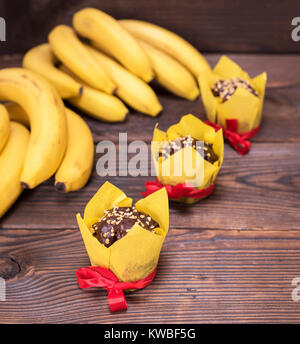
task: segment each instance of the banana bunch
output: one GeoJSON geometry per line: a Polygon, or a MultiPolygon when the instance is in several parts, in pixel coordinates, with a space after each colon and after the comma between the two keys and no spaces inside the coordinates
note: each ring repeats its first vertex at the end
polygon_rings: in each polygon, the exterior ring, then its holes
{"type": "Polygon", "coordinates": [[[0,71],[0,100],[5,101],[11,101],[5,106],[0,103],[0,218],[7,211],[25,188],[32,189],[53,175],[55,175],[55,185],[58,190],[66,192],[78,190],[86,184],[91,174],[94,157],[94,145],[91,132],[84,120],[78,115],[65,107],[61,99],[54,88],[42,77],[31,71],[21,68],[7,68],[0,71]]]}
{"type": "MultiPolygon", "coordinates": [[[[57,190],[65,192],[74,191],[78,190],[85,186],[90,176],[92,169],[94,157],[94,144],[92,134],[86,122],[77,114],[70,109],[66,108],[67,131],[68,141],[65,153],[60,165],[55,174],[55,186],[57,190]]],[[[10,103],[6,105],[6,110],[8,111],[9,117],[12,121],[16,121],[28,127],[30,127],[29,119],[25,111],[18,104],[10,103]]]]}
{"type": "Polygon", "coordinates": [[[178,96],[190,100],[194,100],[200,95],[196,80],[203,70],[210,67],[199,51],[181,37],[159,26],[146,22],[134,20],[117,20],[100,10],[92,8],[85,8],[75,13],[73,17],[73,28],[65,25],[58,25],[48,34],[48,43],[35,47],[28,51],[23,60],[23,66],[41,75],[51,83],[63,99],[86,114],[102,121],[113,122],[124,121],[128,112],[127,105],[139,112],[152,116],[156,116],[162,111],[162,107],[154,91],[148,84],[153,78],[166,89],[178,96]]]}
{"type": "Polygon", "coordinates": [[[178,35],[151,23],[134,20],[117,20],[102,11],[90,7],[74,13],[73,26],[58,25],[48,34],[48,42],[30,49],[23,58],[23,68],[9,68],[0,70],[0,101],[9,102],[4,106],[0,104],[0,218],[26,188],[31,190],[55,174],[55,189],[66,192],[79,190],[87,183],[92,171],[94,156],[94,145],[91,131],[83,119],[65,106],[63,100],[92,117],[102,121],[113,122],[124,121],[129,110],[126,105],[149,116],[156,116],[162,111],[162,107],[154,91],[148,84],[153,78],[165,88],[176,95],[193,101],[200,95],[196,80],[202,72],[210,67],[199,51],[178,35]]]}
{"type": "Polygon", "coordinates": [[[56,91],[45,79],[33,72],[22,68],[8,68],[0,70],[0,100],[11,101],[19,104],[25,111],[28,115],[31,133],[20,181],[24,188],[32,189],[53,175],[57,169],[65,153],[67,142],[67,125],[64,104],[56,91]]]}

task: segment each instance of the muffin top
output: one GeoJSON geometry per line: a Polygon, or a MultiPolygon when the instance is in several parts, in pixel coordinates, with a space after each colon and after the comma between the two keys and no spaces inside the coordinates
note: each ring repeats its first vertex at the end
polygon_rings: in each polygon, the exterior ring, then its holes
{"type": "Polygon", "coordinates": [[[214,84],[211,89],[214,96],[216,97],[220,97],[223,103],[225,102],[232,97],[238,87],[239,87],[243,88],[251,93],[256,96],[258,96],[258,93],[257,93],[249,82],[249,81],[241,79],[241,78],[237,77],[225,80],[220,80],[214,83],[214,84]]]}
{"type": "Polygon", "coordinates": [[[125,236],[136,223],[145,229],[155,233],[155,228],[159,228],[159,224],[155,221],[148,215],[144,213],[138,211],[134,206],[130,207],[116,207],[116,206],[111,209],[106,210],[104,216],[97,222],[92,225],[92,231],[94,236],[98,239],[100,243],[107,247],[109,247],[116,241],[120,239],[125,236]]]}
{"type": "Polygon", "coordinates": [[[183,137],[179,137],[172,141],[163,142],[161,148],[159,152],[159,156],[164,160],[179,151],[185,147],[193,147],[199,154],[204,155],[204,159],[212,164],[218,160],[218,156],[214,152],[213,148],[213,144],[204,141],[199,141],[189,135],[183,137]]]}

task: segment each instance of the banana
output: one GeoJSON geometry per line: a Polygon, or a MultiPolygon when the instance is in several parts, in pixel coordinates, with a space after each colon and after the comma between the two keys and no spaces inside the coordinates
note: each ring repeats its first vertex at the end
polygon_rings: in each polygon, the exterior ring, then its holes
{"type": "Polygon", "coordinates": [[[90,52],[93,56],[102,66],[114,81],[117,85],[116,95],[120,98],[126,103],[134,109],[140,112],[153,116],[157,116],[161,111],[162,107],[155,93],[150,86],[140,79],[133,74],[128,71],[118,63],[109,57],[108,57],[99,51],[86,45],[85,46],[90,52]]]}
{"type": "MultiPolygon", "coordinates": [[[[85,84],[81,95],[76,97],[70,98],[69,97],[68,102],[94,118],[109,122],[117,122],[124,121],[129,111],[125,105],[116,97],[111,95],[106,94],[102,92],[92,88],[85,84]]],[[[77,77],[65,66],[61,64],[60,70],[64,72],[75,79],[77,77]]]]}
{"type": "Polygon", "coordinates": [[[165,53],[146,43],[142,41],[138,41],[147,54],[150,59],[155,75],[156,79],[160,84],[173,93],[181,97],[185,98],[189,100],[195,100],[199,95],[199,90],[197,86],[196,82],[192,74],[182,65],[170,56],[165,53]]]}
{"type": "Polygon", "coordinates": [[[106,51],[123,65],[130,71],[145,81],[148,82],[152,80],[154,76],[149,60],[144,52],[133,37],[111,16],[99,10],[91,8],[86,8],[75,13],[73,20],[73,26],[78,33],[84,37],[97,42],[97,46],[106,51]]]}
{"type": "Polygon", "coordinates": [[[119,20],[119,23],[131,34],[135,37],[148,43],[170,55],[182,64],[197,78],[204,69],[210,68],[209,64],[200,52],[188,42],[176,34],[157,25],[142,21],[136,20],[119,20]]]}
{"type": "Polygon", "coordinates": [[[0,152],[1,152],[5,145],[9,136],[10,131],[9,116],[7,111],[5,107],[1,104],[0,105],[0,152]]]}
{"type": "Polygon", "coordinates": [[[11,206],[19,196],[23,189],[20,183],[20,179],[23,167],[28,145],[30,135],[28,130],[21,124],[14,122],[10,122],[10,134],[6,145],[0,155],[0,219],[11,206]]]}
{"type": "MultiPolygon", "coordinates": [[[[78,190],[82,188],[87,182],[90,176],[92,170],[94,154],[94,146],[92,134],[88,126],[82,118],[74,112],[67,108],[65,108],[68,128],[68,142],[66,151],[62,161],[55,175],[55,185],[58,190],[66,192],[78,190]]],[[[16,121],[27,124],[29,124],[28,114],[17,104],[11,103],[7,105],[9,110],[10,118],[16,118],[16,121]]]]}
{"type": "Polygon", "coordinates": [[[23,59],[23,66],[28,69],[33,71],[41,75],[45,78],[55,87],[59,94],[63,98],[67,98],[80,95],[82,85],[63,73],[59,69],[55,68],[58,61],[55,56],[52,52],[49,44],[45,43],[35,47],[29,50],[25,55],[23,59]]]}
{"type": "Polygon", "coordinates": [[[21,182],[24,188],[33,188],[53,175],[59,166],[64,155],[67,143],[67,126],[64,106],[62,101],[56,91],[45,79],[31,71],[21,68],[9,68],[0,70],[0,99],[12,101],[18,103],[25,111],[28,115],[30,123],[31,132],[29,146],[26,154],[23,171],[21,177],[21,182]]]}
{"type": "Polygon", "coordinates": [[[61,165],[60,166],[55,175],[55,187],[60,191],[66,192],[79,190],[86,184],[91,174],[94,156],[94,146],[92,134],[88,126],[82,118],[74,112],[68,109],[66,109],[68,128],[68,143],[66,152],[61,165]]]}
{"type": "Polygon", "coordinates": [[[68,99],[68,102],[79,109],[91,116],[97,119],[108,122],[120,122],[124,121],[129,111],[125,105],[116,97],[108,95],[100,91],[85,86],[83,90],[83,94],[81,96],[68,99]]]}
{"type": "Polygon", "coordinates": [[[22,108],[16,103],[15,103],[10,102],[5,104],[6,109],[8,112],[10,120],[13,121],[18,122],[22,124],[28,128],[30,128],[30,124],[28,116],[27,116],[22,108]]]}
{"type": "Polygon", "coordinates": [[[52,50],[59,60],[65,64],[69,69],[81,79],[91,86],[106,93],[111,94],[115,91],[115,86],[103,69],[97,64],[89,53],[84,49],[83,45],[76,35],[74,31],[71,27],[64,25],[58,25],[49,33],[48,39],[52,50]]]}

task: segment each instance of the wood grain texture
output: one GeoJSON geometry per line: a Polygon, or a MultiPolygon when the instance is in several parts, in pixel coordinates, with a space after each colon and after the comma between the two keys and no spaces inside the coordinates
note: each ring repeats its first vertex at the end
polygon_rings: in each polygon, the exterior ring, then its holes
{"type": "MultiPolygon", "coordinates": [[[[155,118],[131,111],[125,122],[112,124],[110,123],[99,123],[98,121],[85,116],[84,117],[93,131],[94,141],[97,142],[104,139],[108,139],[114,142],[118,141],[118,132],[128,132],[128,137],[132,140],[145,140],[150,142],[156,123],[159,123],[159,128],[165,130],[171,125],[178,122],[183,115],[191,113],[197,116],[202,120],[206,120],[205,111],[202,102],[200,98],[193,102],[177,98],[164,92],[160,89],[157,93],[164,110],[159,116],[155,118]]],[[[264,106],[262,126],[260,132],[252,141],[255,142],[270,142],[274,143],[287,142],[300,142],[300,123],[299,119],[300,113],[300,86],[276,88],[267,89],[264,106]]]]}
{"type": "Polygon", "coordinates": [[[34,230],[3,230],[0,239],[2,249],[0,261],[5,261],[0,272],[6,270],[7,288],[7,301],[0,304],[0,323],[113,323],[160,323],[267,322],[300,322],[300,313],[299,302],[292,301],[291,293],[294,288],[291,284],[293,278],[300,275],[300,231],[284,231],[280,232],[268,231],[220,231],[181,229],[173,229],[168,234],[161,256],[157,277],[147,288],[127,295],[128,312],[111,314],[108,309],[106,292],[101,289],[80,290],[77,285],[75,272],[79,268],[89,264],[85,250],[78,231],[70,230],[45,231],[34,230]]]}
{"type": "Polygon", "coordinates": [[[137,4],[136,0],[113,0],[109,1],[101,0],[71,0],[66,1],[56,0],[29,0],[25,1],[11,0],[1,4],[1,15],[7,20],[7,43],[0,43],[0,53],[7,53],[24,52],[32,46],[46,41],[48,32],[57,24],[71,24],[74,12],[85,7],[95,7],[107,12],[118,19],[131,18],[149,21],[167,28],[179,34],[188,40],[203,52],[264,52],[300,52],[300,42],[293,42],[291,38],[291,32],[293,28],[291,24],[292,18],[298,15],[299,5],[298,0],[280,1],[265,0],[261,1],[257,0],[247,1],[238,0],[225,2],[219,0],[201,1],[167,0],[163,1],[157,0],[140,0],[137,4]]]}
{"type": "MultiPolygon", "coordinates": [[[[246,156],[240,156],[226,144],[224,163],[219,174],[215,191],[209,198],[192,206],[183,206],[176,203],[172,204],[170,210],[170,226],[180,228],[210,229],[267,230],[300,230],[300,215],[299,211],[300,195],[300,143],[272,144],[257,143],[253,145],[251,152],[246,156]]],[[[87,186],[79,192],[66,194],[59,193],[54,189],[52,180],[31,191],[26,191],[7,214],[1,220],[0,224],[1,228],[53,228],[77,228],[75,213],[83,213],[85,204],[105,181],[108,180],[122,189],[125,193],[136,201],[141,198],[140,192],[144,190],[144,182],[155,177],[119,177],[99,177],[94,169],[93,176],[87,186]]],[[[150,167],[150,150],[147,161],[150,167]]],[[[96,161],[100,158],[101,154],[96,154],[96,161]]]]}

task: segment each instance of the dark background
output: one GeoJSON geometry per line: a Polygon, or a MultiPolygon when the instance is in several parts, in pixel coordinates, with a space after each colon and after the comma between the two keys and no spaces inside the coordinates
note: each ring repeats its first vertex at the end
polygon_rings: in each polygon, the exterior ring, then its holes
{"type": "Polygon", "coordinates": [[[68,0],[0,0],[0,16],[5,17],[7,32],[7,42],[2,42],[0,46],[0,53],[23,53],[31,47],[47,40],[47,35],[54,26],[62,23],[71,24],[72,16],[74,12],[83,7],[96,7],[105,11],[118,19],[131,18],[146,20],[158,24],[176,32],[192,43],[203,52],[292,53],[300,53],[300,42],[293,42],[291,38],[292,27],[291,22],[293,17],[300,16],[300,0],[281,1],[275,0],[256,0],[250,1],[244,0],[179,0],[68,0]]]}

